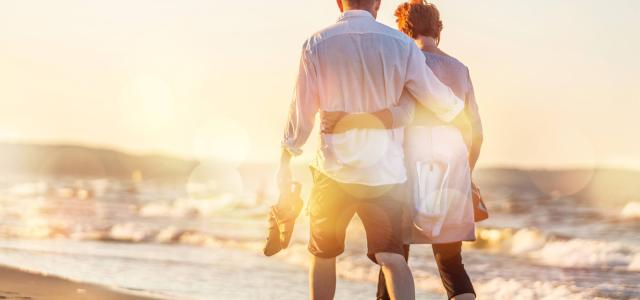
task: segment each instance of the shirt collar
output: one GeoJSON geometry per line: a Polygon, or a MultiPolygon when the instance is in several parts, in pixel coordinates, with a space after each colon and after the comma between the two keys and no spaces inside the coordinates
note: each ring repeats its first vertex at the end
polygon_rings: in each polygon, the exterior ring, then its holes
{"type": "Polygon", "coordinates": [[[360,17],[366,17],[372,19],[374,19],[373,15],[369,12],[364,10],[349,10],[342,13],[339,18],[338,21],[340,21],[351,18],[360,17]]]}

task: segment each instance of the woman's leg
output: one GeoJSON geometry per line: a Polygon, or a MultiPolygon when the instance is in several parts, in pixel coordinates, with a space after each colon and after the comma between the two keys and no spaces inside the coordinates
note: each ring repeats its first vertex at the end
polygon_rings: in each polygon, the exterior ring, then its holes
{"type": "Polygon", "coordinates": [[[449,299],[464,300],[475,299],[475,292],[472,284],[462,262],[461,250],[462,242],[454,242],[456,243],[438,244],[433,244],[432,246],[434,255],[440,274],[444,286],[447,291],[449,299]]]}
{"type": "MultiPolygon", "coordinates": [[[[381,269],[379,273],[379,278],[377,294],[376,299],[381,300],[390,300],[390,297],[388,291],[386,287],[386,282],[384,274],[381,269]]],[[[403,249],[404,251],[403,256],[404,254],[405,260],[409,261],[408,260],[409,250],[409,245],[404,245],[403,249]]]]}

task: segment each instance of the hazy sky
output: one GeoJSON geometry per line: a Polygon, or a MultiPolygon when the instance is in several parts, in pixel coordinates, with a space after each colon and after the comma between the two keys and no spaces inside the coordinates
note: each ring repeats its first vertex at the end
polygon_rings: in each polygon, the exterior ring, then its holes
{"type": "MultiPolygon", "coordinates": [[[[64,142],[113,147],[139,153],[160,152],[185,156],[211,154],[234,160],[276,161],[302,43],[311,33],[335,21],[339,13],[333,0],[226,1],[218,0],[114,0],[107,1],[64,0],[2,0],[0,6],[0,141],[64,142]]],[[[437,1],[444,19],[442,48],[468,65],[471,71],[486,130],[486,141],[480,164],[485,166],[510,165],[525,167],[551,167],[600,165],[640,168],[640,0],[599,1],[591,0],[556,1],[468,0],[437,1]]],[[[393,26],[393,10],[401,1],[384,0],[378,19],[393,26]]],[[[305,153],[312,153],[315,142],[313,138],[305,153]]]]}

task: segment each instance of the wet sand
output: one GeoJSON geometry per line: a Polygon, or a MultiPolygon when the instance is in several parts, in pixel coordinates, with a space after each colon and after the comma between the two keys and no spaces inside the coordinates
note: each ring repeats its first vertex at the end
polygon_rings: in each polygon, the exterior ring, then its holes
{"type": "Polygon", "coordinates": [[[160,298],[154,298],[124,293],[101,286],[97,285],[83,283],[79,283],[53,276],[32,273],[2,266],[0,266],[0,299],[15,300],[83,300],[87,299],[98,300],[152,300],[160,298]]]}

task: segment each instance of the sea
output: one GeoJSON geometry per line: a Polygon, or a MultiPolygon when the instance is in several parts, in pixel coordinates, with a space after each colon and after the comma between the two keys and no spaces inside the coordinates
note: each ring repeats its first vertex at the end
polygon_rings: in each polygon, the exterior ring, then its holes
{"type": "MultiPolygon", "coordinates": [[[[291,246],[271,258],[262,254],[267,228],[267,211],[277,198],[273,185],[274,166],[261,166],[196,168],[187,180],[157,180],[135,171],[129,179],[95,176],[5,176],[0,182],[0,264],[35,272],[147,294],[166,299],[308,299],[307,269],[309,260],[306,244],[308,237],[308,217],[304,212],[299,216],[291,246]]],[[[640,172],[602,169],[584,170],[521,170],[505,168],[479,169],[474,176],[489,208],[490,219],[477,224],[477,241],[465,243],[463,247],[464,263],[480,299],[494,300],[509,299],[525,300],[640,299],[640,172]]],[[[336,299],[374,299],[379,268],[366,258],[366,241],[362,225],[356,216],[349,227],[346,252],[338,258],[338,283],[336,299]]],[[[418,299],[446,299],[429,244],[412,246],[410,263],[415,279],[418,299]]],[[[307,196],[311,185],[307,167],[301,166],[295,170],[307,196]]]]}

